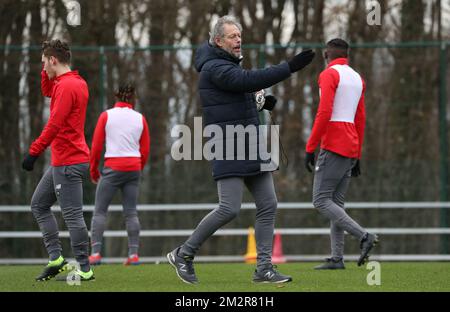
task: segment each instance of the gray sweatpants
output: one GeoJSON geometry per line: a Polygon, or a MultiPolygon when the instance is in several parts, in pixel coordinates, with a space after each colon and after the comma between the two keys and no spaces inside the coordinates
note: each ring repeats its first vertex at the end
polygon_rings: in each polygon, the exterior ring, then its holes
{"type": "Polygon", "coordinates": [[[246,177],[233,177],[221,179],[217,182],[219,201],[219,206],[204,217],[195,230],[181,248],[180,254],[184,256],[194,256],[197,252],[202,244],[220,228],[234,219],[238,214],[241,208],[243,189],[245,183],[255,200],[256,208],[255,235],[257,251],[257,265],[258,269],[262,268],[271,263],[272,249],[275,215],[277,203],[272,174],[271,172],[266,172],[258,175],[246,177]]]}
{"type": "Polygon", "coordinates": [[[358,239],[361,240],[366,231],[345,212],[344,203],[345,195],[348,188],[351,177],[351,168],[356,164],[356,159],[344,157],[330,151],[325,150],[321,150],[318,157],[315,170],[313,189],[313,202],[314,206],[319,212],[330,220],[331,228],[330,236],[332,257],[339,258],[343,258],[344,246],[344,230],[358,239]]]}
{"type": "Polygon", "coordinates": [[[126,221],[126,227],[128,235],[128,255],[138,254],[140,225],[136,209],[138,194],[140,175],[140,171],[115,171],[110,168],[106,167],[102,170],[102,175],[96,189],[95,208],[91,226],[91,237],[92,253],[101,253],[103,236],[105,228],[108,208],[116,192],[120,189],[122,193],[122,199],[123,211],[126,221]]]}
{"type": "Polygon", "coordinates": [[[89,165],[86,163],[67,166],[49,167],[41,179],[32,197],[31,204],[31,209],[43,235],[44,244],[51,260],[55,260],[60,256],[62,251],[56,219],[50,208],[58,201],[61,208],[63,218],[69,231],[72,249],[74,255],[80,266],[83,271],[89,271],[88,253],[89,243],[88,231],[83,216],[82,208],[83,202],[83,190],[82,185],[83,179],[88,172],[89,165]]]}

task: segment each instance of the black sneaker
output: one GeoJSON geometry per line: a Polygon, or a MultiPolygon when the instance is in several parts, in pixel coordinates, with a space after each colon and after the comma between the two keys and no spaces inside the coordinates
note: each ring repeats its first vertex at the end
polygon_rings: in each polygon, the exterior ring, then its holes
{"type": "Polygon", "coordinates": [[[325,258],[326,262],[322,264],[315,267],[313,268],[316,270],[328,270],[345,269],[343,258],[335,258],[331,257],[333,258],[325,258]]]}
{"type": "Polygon", "coordinates": [[[358,260],[358,266],[360,266],[364,264],[368,259],[369,255],[369,253],[374,246],[379,242],[377,235],[369,233],[366,233],[360,243],[361,254],[358,260]]]}
{"type": "Polygon", "coordinates": [[[260,271],[256,270],[253,276],[253,282],[256,283],[283,283],[292,281],[292,280],[291,276],[284,275],[275,270],[276,266],[272,265],[271,265],[261,270],[260,271]]]}
{"type": "Polygon", "coordinates": [[[193,257],[184,256],[184,257],[179,256],[178,253],[181,247],[179,247],[167,254],[167,258],[170,264],[174,267],[179,278],[184,282],[190,284],[197,284],[198,282],[195,272],[193,264],[193,257]]]}
{"type": "Polygon", "coordinates": [[[35,278],[36,281],[45,281],[49,280],[65,270],[67,270],[67,261],[61,257],[56,260],[53,261],[49,261],[49,262],[40,275],[35,278]]]}

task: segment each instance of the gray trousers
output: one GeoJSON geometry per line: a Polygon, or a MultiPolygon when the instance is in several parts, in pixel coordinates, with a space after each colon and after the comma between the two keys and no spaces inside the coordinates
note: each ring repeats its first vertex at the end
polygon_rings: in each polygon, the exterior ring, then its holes
{"type": "Polygon", "coordinates": [[[88,231],[85,223],[82,210],[83,200],[83,190],[82,186],[83,178],[87,175],[89,166],[87,163],[67,166],[49,167],[41,179],[32,197],[31,204],[31,209],[43,235],[44,244],[51,260],[55,260],[60,256],[62,251],[56,219],[50,208],[58,201],[60,208],[61,206],[62,215],[70,234],[71,245],[74,256],[79,263],[83,271],[89,271],[88,253],[89,243],[88,231]]]}
{"type": "Polygon", "coordinates": [[[202,244],[220,228],[234,219],[239,213],[241,207],[243,190],[243,185],[245,184],[255,199],[256,209],[255,234],[257,253],[257,265],[258,269],[264,268],[271,263],[272,249],[275,215],[277,203],[272,174],[271,172],[266,172],[258,175],[241,178],[242,177],[233,177],[221,179],[217,182],[219,201],[219,206],[204,217],[195,230],[181,248],[180,254],[184,256],[194,256],[197,252],[202,244]]]}
{"type": "Polygon", "coordinates": [[[140,171],[115,171],[107,167],[102,170],[102,175],[96,189],[95,208],[91,226],[91,237],[92,253],[100,253],[102,248],[103,234],[106,226],[107,212],[109,206],[116,192],[120,189],[122,193],[122,197],[123,213],[125,217],[128,236],[128,255],[138,254],[140,225],[136,208],[137,204],[140,175],[140,171]]]}
{"type": "Polygon", "coordinates": [[[345,195],[349,185],[351,177],[351,168],[356,164],[356,159],[348,158],[326,150],[321,150],[318,157],[315,170],[313,189],[313,202],[314,206],[319,212],[330,220],[331,229],[330,233],[331,243],[331,256],[335,258],[342,258],[344,251],[344,230],[359,240],[361,240],[366,231],[345,212],[344,203],[345,195]]]}

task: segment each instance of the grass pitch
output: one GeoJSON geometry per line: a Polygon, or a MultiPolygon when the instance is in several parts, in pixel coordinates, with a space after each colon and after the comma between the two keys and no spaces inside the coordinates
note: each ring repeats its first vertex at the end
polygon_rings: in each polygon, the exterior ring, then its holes
{"type": "Polygon", "coordinates": [[[192,285],[186,284],[179,280],[173,268],[168,263],[158,264],[144,264],[137,266],[128,266],[107,264],[94,267],[96,280],[72,286],[54,279],[46,282],[37,282],[33,280],[41,271],[44,266],[32,265],[0,266],[0,291],[39,292],[67,291],[74,292],[107,292],[111,291],[122,292],[246,292],[331,292],[339,291],[350,292],[387,292],[450,291],[450,263],[446,262],[402,262],[381,262],[381,286],[368,286],[367,281],[367,275],[370,271],[364,267],[357,267],[356,262],[346,262],[346,270],[330,271],[318,271],[312,269],[317,263],[290,263],[278,265],[278,269],[284,274],[292,275],[293,282],[279,285],[273,284],[254,284],[251,280],[255,266],[248,264],[226,263],[197,263],[195,267],[199,285],[192,285]]]}

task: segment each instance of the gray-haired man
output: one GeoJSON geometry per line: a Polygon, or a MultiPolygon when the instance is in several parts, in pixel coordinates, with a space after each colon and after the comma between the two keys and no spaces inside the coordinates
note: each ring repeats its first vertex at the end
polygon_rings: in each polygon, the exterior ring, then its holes
{"type": "MultiPolygon", "coordinates": [[[[205,43],[196,51],[195,60],[196,70],[200,72],[199,91],[203,109],[204,125],[218,125],[224,132],[227,126],[258,126],[259,122],[254,93],[262,89],[267,88],[289,77],[292,73],[302,69],[312,61],[314,54],[311,50],[302,52],[289,61],[260,70],[243,70],[239,64],[241,60],[241,26],[233,17],[225,16],[219,19],[211,34],[210,42],[205,43]]],[[[229,159],[226,150],[229,142],[222,140],[219,144],[224,146],[224,153],[227,157],[222,160],[216,159],[212,160],[213,177],[217,182],[219,201],[219,206],[204,217],[192,234],[183,245],[168,253],[167,258],[174,267],[181,280],[187,283],[197,283],[193,262],[194,257],[200,247],[215,231],[235,218],[238,214],[241,206],[244,183],[255,198],[256,210],[255,232],[257,248],[257,268],[253,277],[253,282],[280,283],[291,281],[291,277],[277,272],[271,262],[274,224],[277,200],[271,171],[262,171],[263,162],[260,158],[254,159],[246,156],[244,160],[229,159]]],[[[245,139],[245,151],[250,149],[250,141],[245,139]]]]}

